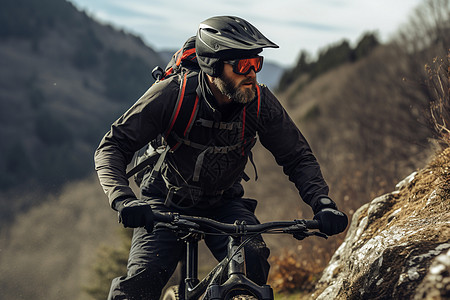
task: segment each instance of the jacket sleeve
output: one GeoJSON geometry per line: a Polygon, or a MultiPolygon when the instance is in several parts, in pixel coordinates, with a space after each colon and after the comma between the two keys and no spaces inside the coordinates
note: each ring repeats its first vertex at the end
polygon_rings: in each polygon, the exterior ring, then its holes
{"type": "Polygon", "coordinates": [[[258,133],[262,145],[272,153],[277,163],[282,167],[284,172],[295,185],[303,201],[313,207],[319,198],[328,195],[329,188],[323,177],[318,163],[307,141],[275,96],[266,88],[263,91],[264,95],[261,107],[260,123],[258,133]]]}
{"type": "Polygon", "coordinates": [[[94,155],[95,168],[101,185],[108,198],[111,206],[114,200],[119,199],[136,198],[136,196],[129,186],[129,182],[126,176],[126,170],[127,166],[131,161],[135,152],[157,137],[157,135],[163,132],[169,122],[177,96],[177,89],[178,85],[173,81],[167,80],[154,85],[126,112],[117,120],[113,123],[110,130],[102,139],[94,155]]]}

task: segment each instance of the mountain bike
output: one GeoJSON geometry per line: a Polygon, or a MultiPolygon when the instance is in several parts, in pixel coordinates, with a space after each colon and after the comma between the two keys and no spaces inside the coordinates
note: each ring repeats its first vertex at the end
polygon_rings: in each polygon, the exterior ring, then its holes
{"type": "Polygon", "coordinates": [[[245,300],[267,300],[274,299],[272,288],[268,285],[259,286],[246,277],[244,245],[261,234],[290,234],[298,239],[302,239],[312,235],[327,238],[326,234],[316,231],[310,231],[310,229],[320,229],[320,223],[316,220],[301,220],[270,222],[254,225],[249,225],[244,222],[237,221],[233,224],[222,223],[208,218],[182,215],[174,213],[155,214],[156,226],[170,229],[178,235],[185,243],[185,255],[183,262],[184,270],[181,275],[183,279],[178,286],[172,286],[167,289],[162,299],[167,300],[181,299],[186,300],[202,299],[215,300],[245,300]],[[228,236],[227,256],[220,262],[200,281],[198,277],[198,243],[208,234],[218,234],[228,236]]]}

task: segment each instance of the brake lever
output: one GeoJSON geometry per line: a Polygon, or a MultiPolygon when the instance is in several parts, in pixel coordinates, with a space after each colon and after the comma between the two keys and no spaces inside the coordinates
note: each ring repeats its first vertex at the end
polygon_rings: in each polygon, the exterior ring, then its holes
{"type": "MultiPolygon", "coordinates": [[[[174,232],[180,240],[186,240],[190,238],[199,240],[203,238],[204,234],[205,233],[196,229],[182,226],[179,226],[179,225],[178,221],[176,224],[164,223],[159,223],[155,224],[155,228],[163,228],[168,229],[174,232]]],[[[184,222],[180,222],[184,225],[192,223],[188,221],[188,223],[184,222]]]]}
{"type": "Polygon", "coordinates": [[[169,223],[159,223],[159,222],[155,224],[155,228],[166,228],[171,230],[174,231],[180,228],[178,227],[180,226],[173,225],[169,223]]]}
{"type": "Polygon", "coordinates": [[[176,220],[171,223],[166,223],[160,222],[156,223],[155,228],[167,228],[171,230],[179,230],[181,229],[191,231],[195,231],[201,227],[196,223],[187,220],[183,220],[177,219],[179,220],[176,220]]]}
{"type": "Polygon", "coordinates": [[[179,227],[185,227],[191,229],[200,229],[200,225],[196,223],[186,220],[183,219],[179,219],[175,221],[175,224],[179,227]]]}
{"type": "Polygon", "coordinates": [[[293,234],[295,238],[299,239],[300,240],[307,237],[312,236],[317,236],[325,239],[329,239],[327,235],[321,232],[315,231],[309,231],[303,223],[298,223],[298,224],[290,226],[284,229],[283,232],[291,234],[293,234]]]}
{"type": "Polygon", "coordinates": [[[320,232],[314,231],[313,232],[309,232],[311,235],[315,235],[322,238],[327,239],[328,239],[328,235],[325,235],[327,234],[320,232]]]}
{"type": "Polygon", "coordinates": [[[307,232],[307,229],[305,225],[301,223],[299,223],[288,227],[283,230],[284,233],[288,233],[292,234],[300,232],[307,232]]]}

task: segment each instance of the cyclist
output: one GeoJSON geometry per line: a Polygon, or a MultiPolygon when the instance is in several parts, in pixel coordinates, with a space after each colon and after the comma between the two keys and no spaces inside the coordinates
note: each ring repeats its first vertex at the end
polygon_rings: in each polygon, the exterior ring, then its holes
{"type": "MultiPolygon", "coordinates": [[[[182,253],[182,244],[170,230],[161,228],[153,229],[153,212],[176,212],[189,215],[206,216],[222,222],[231,223],[238,219],[251,224],[259,223],[255,215],[256,200],[244,198],[244,191],[240,181],[245,177],[244,169],[255,143],[257,133],[263,146],[273,154],[277,162],[297,188],[302,199],[310,205],[315,215],[322,223],[321,231],[329,235],[338,234],[346,229],[348,216],[338,210],[336,204],[328,196],[329,189],[321,173],[319,165],[307,142],[274,95],[267,88],[256,81],[256,74],[262,68],[262,59],[259,55],[265,47],[279,48],[250,23],[238,17],[220,16],[210,18],[200,23],[195,40],[195,50],[199,66],[197,91],[199,104],[196,114],[180,110],[180,114],[192,114],[194,121],[187,138],[181,138],[177,132],[171,139],[181,145],[175,150],[167,153],[157,178],[144,177],[139,198],[134,194],[125,175],[127,166],[136,151],[167,130],[180,92],[180,80],[176,75],[155,84],[122,116],[112,124],[111,129],[104,137],[95,153],[95,162],[100,182],[109,199],[111,207],[118,212],[120,222],[126,227],[135,228],[129,257],[127,275],[113,279],[108,299],[159,299],[161,291],[174,271],[182,253]]],[[[245,246],[248,260],[247,276],[258,284],[265,284],[269,268],[267,260],[269,251],[261,237],[245,246]]],[[[218,261],[226,256],[227,237],[209,236],[204,241],[218,261]]]]}

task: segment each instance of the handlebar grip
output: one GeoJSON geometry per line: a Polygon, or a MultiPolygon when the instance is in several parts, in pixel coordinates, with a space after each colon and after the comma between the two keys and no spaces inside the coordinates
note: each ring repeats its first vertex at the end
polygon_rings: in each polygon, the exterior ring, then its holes
{"type": "Polygon", "coordinates": [[[321,224],[319,220],[307,220],[305,224],[308,229],[319,229],[321,228],[321,224]]]}

